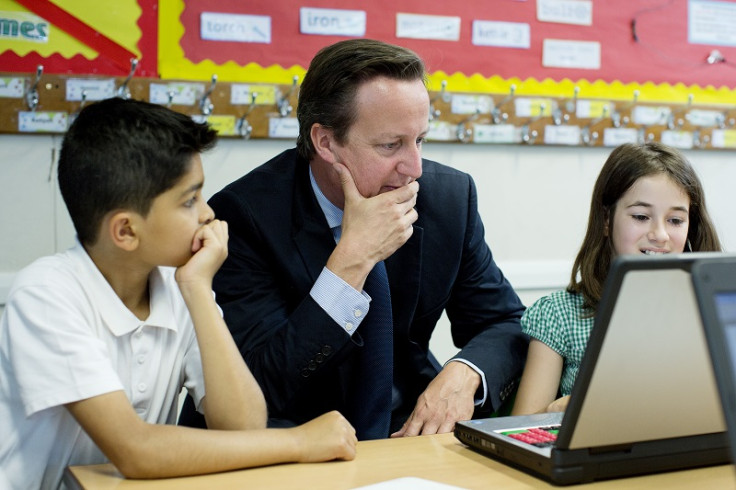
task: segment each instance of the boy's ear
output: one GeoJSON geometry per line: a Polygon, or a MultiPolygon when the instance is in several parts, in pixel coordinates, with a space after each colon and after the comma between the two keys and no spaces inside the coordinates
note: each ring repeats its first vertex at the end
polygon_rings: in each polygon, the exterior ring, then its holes
{"type": "Polygon", "coordinates": [[[338,160],[333,153],[334,138],[332,130],[321,125],[321,124],[316,123],[311,126],[310,134],[311,140],[317,154],[324,160],[330,163],[334,163],[338,160]]]}
{"type": "Polygon", "coordinates": [[[136,215],[128,211],[116,211],[110,215],[107,221],[107,228],[109,237],[114,245],[126,251],[132,251],[136,249],[139,243],[139,238],[136,232],[136,215]]]}

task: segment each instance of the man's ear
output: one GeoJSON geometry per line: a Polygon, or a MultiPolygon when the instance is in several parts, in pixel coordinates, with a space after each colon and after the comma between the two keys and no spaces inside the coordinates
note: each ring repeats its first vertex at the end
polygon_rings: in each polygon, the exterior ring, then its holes
{"type": "Polygon", "coordinates": [[[310,135],[313,145],[318,156],[329,163],[334,163],[338,161],[333,152],[335,143],[333,130],[325,127],[318,123],[314,123],[311,128],[310,135]]]}
{"type": "Polygon", "coordinates": [[[106,228],[111,241],[116,246],[126,251],[133,251],[139,246],[139,238],[137,232],[138,215],[129,211],[114,211],[106,220],[106,228]]]}

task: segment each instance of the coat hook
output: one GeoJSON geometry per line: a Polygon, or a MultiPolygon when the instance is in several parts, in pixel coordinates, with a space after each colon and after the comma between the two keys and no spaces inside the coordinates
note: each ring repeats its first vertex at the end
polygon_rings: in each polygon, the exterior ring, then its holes
{"type": "Polygon", "coordinates": [[[595,131],[591,132],[591,128],[600,122],[608,117],[608,106],[603,105],[602,109],[601,116],[592,120],[585,126],[581,130],[581,138],[584,144],[589,146],[595,144],[599,136],[598,132],[595,131]]]}
{"type": "Polygon", "coordinates": [[[75,112],[77,114],[79,114],[86,104],[87,98],[87,90],[83,89],[81,92],[81,99],[80,104],[79,106],[75,112]]]}
{"type": "Polygon", "coordinates": [[[467,123],[468,123],[477,119],[481,112],[480,108],[476,108],[474,113],[459,123],[458,124],[456,130],[456,136],[459,141],[466,143],[470,140],[470,136],[472,135],[472,130],[466,127],[467,123]]]}
{"type": "Polygon", "coordinates": [[[252,111],[255,107],[258,94],[257,92],[251,92],[251,103],[246,111],[239,119],[236,125],[237,130],[239,135],[244,139],[249,139],[252,133],[253,127],[248,123],[247,117],[252,111]]]}
{"type": "Polygon", "coordinates": [[[693,131],[693,143],[694,147],[699,148],[704,148],[710,143],[711,137],[707,134],[703,134],[700,129],[696,129],[698,130],[693,131]]]}
{"type": "Polygon", "coordinates": [[[558,108],[553,111],[552,117],[554,125],[559,126],[564,122],[568,122],[570,117],[568,113],[559,108],[558,108]]]}
{"type": "Polygon", "coordinates": [[[137,58],[131,58],[131,68],[128,75],[125,79],[121,84],[117,91],[117,96],[126,99],[130,99],[131,95],[129,90],[128,85],[134,74],[137,68],[139,61],[137,58]]]}
{"type": "Polygon", "coordinates": [[[211,102],[210,97],[216,85],[218,78],[217,74],[213,74],[211,78],[211,84],[207,91],[203,94],[200,100],[199,106],[202,114],[206,116],[211,114],[214,108],[214,104],[211,102]]]}
{"type": "Polygon", "coordinates": [[[430,105],[429,120],[431,121],[440,117],[442,111],[435,109],[434,104],[436,100],[440,99],[445,100],[446,95],[447,80],[442,80],[440,90],[430,101],[430,105]]]}
{"type": "Polygon", "coordinates": [[[656,137],[654,133],[648,131],[648,126],[642,125],[637,131],[637,143],[643,144],[654,141],[656,137]]]}
{"type": "Polygon", "coordinates": [[[521,139],[523,143],[529,144],[533,144],[539,133],[535,130],[531,130],[531,124],[536,121],[545,116],[546,104],[542,102],[539,105],[539,115],[533,117],[528,120],[527,123],[522,126],[521,131],[521,139]]]}
{"type": "Polygon", "coordinates": [[[573,99],[567,103],[564,111],[560,108],[555,109],[552,116],[553,118],[553,124],[557,126],[568,122],[570,118],[570,114],[575,114],[576,112],[578,93],[579,95],[579,87],[575,85],[573,93],[573,99]]]}
{"type": "Polygon", "coordinates": [[[41,77],[43,73],[43,65],[37,65],[37,67],[34,81],[33,82],[28,90],[25,94],[25,100],[30,110],[34,112],[38,106],[40,98],[38,90],[38,86],[41,77]]]}
{"type": "Polygon", "coordinates": [[[694,98],[693,94],[689,94],[687,103],[685,108],[681,109],[676,112],[671,112],[669,116],[667,121],[667,125],[668,129],[672,130],[681,128],[685,121],[683,115],[688,112],[692,104],[694,98]]]}
{"type": "Polygon", "coordinates": [[[503,99],[492,109],[491,114],[492,120],[494,124],[499,124],[506,121],[509,116],[507,112],[501,112],[502,107],[508,103],[515,97],[516,84],[511,84],[509,94],[503,99]]]}
{"type": "Polygon", "coordinates": [[[286,117],[290,115],[294,108],[290,105],[289,100],[292,94],[296,89],[298,82],[298,76],[294,75],[292,80],[292,84],[289,89],[284,95],[280,97],[277,104],[279,113],[281,117],[286,117]]]}
{"type": "MultiPolygon", "coordinates": [[[[621,116],[621,110],[614,110],[611,115],[612,123],[613,128],[619,128],[623,125],[627,125],[631,119],[627,116],[621,116]]],[[[632,108],[637,104],[640,93],[638,89],[633,91],[633,98],[632,102],[628,103],[623,109],[624,110],[632,108]]]]}
{"type": "Polygon", "coordinates": [[[725,128],[734,126],[736,123],[736,118],[728,116],[728,112],[724,112],[716,117],[716,127],[720,129],[725,129],[725,128]]]}

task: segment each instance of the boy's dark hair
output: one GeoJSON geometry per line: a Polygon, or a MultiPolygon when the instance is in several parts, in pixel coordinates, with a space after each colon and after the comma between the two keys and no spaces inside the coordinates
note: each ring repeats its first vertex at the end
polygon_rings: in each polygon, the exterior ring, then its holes
{"type": "Polygon", "coordinates": [[[111,98],[83,107],[63,139],[58,166],[58,180],[61,193],[81,243],[91,245],[96,242],[102,220],[106,214],[117,209],[130,209],[146,217],[155,198],[172,187],[188,170],[194,155],[214,147],[217,133],[206,124],[194,122],[190,117],[161,106],[141,101],[111,98]]]}
{"type": "Polygon", "coordinates": [[[322,49],[317,53],[311,62],[300,88],[297,110],[297,116],[299,123],[299,134],[297,140],[297,151],[302,158],[309,161],[315,153],[310,134],[313,124],[318,123],[333,130],[336,140],[342,144],[349,129],[357,116],[355,106],[355,96],[360,85],[377,77],[387,77],[393,79],[407,81],[421,80],[426,83],[425,63],[412,50],[372,39],[350,39],[333,44],[322,49]]]}
{"type": "Polygon", "coordinates": [[[721,251],[721,246],[717,233],[707,210],[703,187],[695,171],[685,156],[676,149],[657,142],[649,142],[641,144],[626,143],[614,149],[603,166],[594,185],[586,234],[573,266],[568,292],[583,294],[585,308],[590,314],[594,313],[601,298],[604,284],[614,257],[612,241],[613,220],[616,203],[638,179],[654,175],[665,174],[689,197],[689,221],[687,238],[691,251],[721,251]]]}

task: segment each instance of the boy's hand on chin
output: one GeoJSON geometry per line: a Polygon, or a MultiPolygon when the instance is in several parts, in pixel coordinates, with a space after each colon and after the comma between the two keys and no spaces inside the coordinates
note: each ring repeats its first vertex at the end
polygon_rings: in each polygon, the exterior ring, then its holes
{"type": "Polygon", "coordinates": [[[204,280],[210,284],[214,275],[226,258],[228,253],[227,243],[228,239],[228,226],[226,222],[218,220],[214,220],[202,226],[193,237],[191,250],[193,254],[186,264],[176,269],[176,280],[180,284],[204,280]]]}

